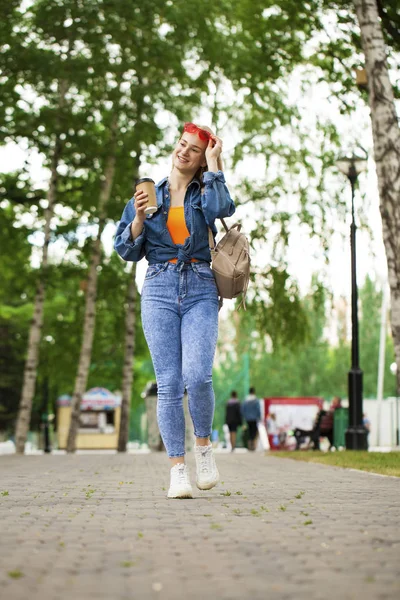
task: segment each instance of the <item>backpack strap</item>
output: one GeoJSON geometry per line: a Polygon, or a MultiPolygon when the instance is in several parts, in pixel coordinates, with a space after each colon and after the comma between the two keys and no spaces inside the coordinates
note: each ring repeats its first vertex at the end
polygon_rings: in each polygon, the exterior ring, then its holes
{"type": "MultiPolygon", "coordinates": [[[[214,237],[212,231],[210,227],[208,227],[209,246],[211,251],[213,251],[215,250],[215,246],[214,237]]],[[[224,220],[225,219],[220,218],[220,220],[222,223],[224,227],[226,232],[230,231],[229,230],[229,228],[226,224],[224,220]]]]}
{"type": "Polygon", "coordinates": [[[210,227],[208,227],[208,233],[209,245],[211,253],[212,254],[215,249],[215,245],[214,238],[212,231],[210,227]]]}
{"type": "Polygon", "coordinates": [[[222,218],[220,218],[220,220],[222,223],[224,227],[226,232],[230,231],[229,230],[229,228],[226,224],[224,219],[222,218]]]}
{"type": "Polygon", "coordinates": [[[246,303],[245,301],[249,283],[249,278],[246,282],[245,288],[242,293],[242,298],[240,303],[237,308],[238,311],[242,306],[245,311],[246,311],[246,303]]]}
{"type": "MultiPolygon", "coordinates": [[[[226,232],[227,232],[232,229],[235,228],[240,232],[242,227],[242,224],[238,222],[234,224],[230,227],[228,227],[224,219],[220,217],[220,221],[221,221],[226,232]]],[[[209,246],[212,251],[215,249],[214,237],[210,227],[208,227],[209,246]]]]}

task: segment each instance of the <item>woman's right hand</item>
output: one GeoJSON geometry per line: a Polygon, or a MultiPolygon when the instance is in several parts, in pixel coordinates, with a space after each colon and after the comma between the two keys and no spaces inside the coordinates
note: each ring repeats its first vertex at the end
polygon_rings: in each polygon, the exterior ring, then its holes
{"type": "Polygon", "coordinates": [[[143,224],[146,218],[145,209],[147,205],[148,199],[148,194],[142,190],[138,190],[134,195],[134,205],[136,213],[135,220],[140,223],[143,224]]]}

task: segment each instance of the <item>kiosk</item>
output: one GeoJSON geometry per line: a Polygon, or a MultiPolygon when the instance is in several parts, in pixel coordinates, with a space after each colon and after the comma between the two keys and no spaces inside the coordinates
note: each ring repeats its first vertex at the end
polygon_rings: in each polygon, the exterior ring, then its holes
{"type": "MultiPolygon", "coordinates": [[[[121,412],[121,396],[101,387],[96,387],[89,390],[83,395],[80,408],[80,420],[76,443],[76,449],[117,449],[121,412]]],[[[63,395],[57,399],[57,429],[58,445],[61,450],[66,448],[71,416],[71,396],[63,395]]]]}

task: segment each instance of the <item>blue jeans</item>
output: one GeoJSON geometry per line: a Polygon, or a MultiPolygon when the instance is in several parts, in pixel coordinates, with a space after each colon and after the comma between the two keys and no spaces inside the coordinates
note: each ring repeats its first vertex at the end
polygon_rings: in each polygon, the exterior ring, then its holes
{"type": "Polygon", "coordinates": [[[205,262],[179,265],[167,262],[149,265],[142,291],[141,303],[142,325],[152,358],[158,387],[157,418],[160,432],[169,457],[179,457],[185,455],[185,425],[183,405],[183,395],[186,387],[188,396],[189,410],[194,426],[195,437],[207,438],[211,433],[215,402],[212,384],[212,369],[218,333],[218,294],[216,284],[209,264],[205,262]]]}

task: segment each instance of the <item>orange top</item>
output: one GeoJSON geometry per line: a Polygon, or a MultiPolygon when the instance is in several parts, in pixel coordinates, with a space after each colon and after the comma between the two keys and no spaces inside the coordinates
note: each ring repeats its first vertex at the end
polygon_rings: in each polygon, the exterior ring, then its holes
{"type": "MultiPolygon", "coordinates": [[[[190,236],[189,232],[186,225],[183,206],[178,206],[176,207],[170,207],[168,215],[167,226],[169,232],[171,236],[172,240],[174,244],[179,244],[183,245],[186,238],[190,236]]],[[[177,263],[177,258],[168,261],[172,263],[177,263]]],[[[197,262],[196,259],[192,259],[193,262],[197,262]]]]}

